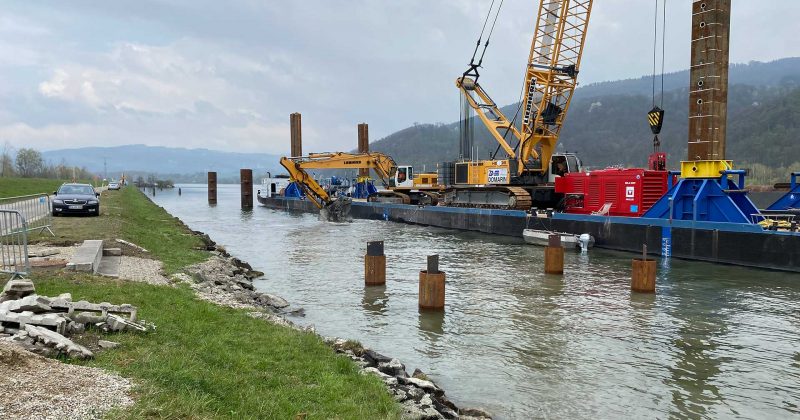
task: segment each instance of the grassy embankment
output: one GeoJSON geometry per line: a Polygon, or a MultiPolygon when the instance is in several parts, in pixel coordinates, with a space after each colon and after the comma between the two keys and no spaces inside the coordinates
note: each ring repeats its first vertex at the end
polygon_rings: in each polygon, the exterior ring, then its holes
{"type": "Polygon", "coordinates": [[[5,197],[12,197],[32,194],[45,193],[51,193],[56,190],[65,181],[53,179],[27,178],[10,178],[0,177],[0,198],[5,197]]]}
{"type": "MultiPolygon", "coordinates": [[[[123,344],[120,348],[100,353],[94,360],[85,364],[115,371],[136,381],[137,404],[132,408],[114,414],[114,417],[130,418],[151,417],[186,418],[396,418],[397,407],[377,378],[360,375],[357,368],[349,359],[335,354],[316,336],[269,324],[246,315],[244,311],[224,308],[196,299],[188,286],[168,287],[104,279],[92,275],[33,274],[38,293],[48,296],[70,291],[75,299],[135,304],[140,308],[140,317],[158,325],[157,331],[149,334],[118,334],[108,338],[123,344]]],[[[133,187],[104,193],[102,199],[102,216],[93,218],[55,218],[55,230],[59,242],[120,238],[133,242],[149,250],[152,256],[163,261],[168,272],[179,271],[181,267],[205,259],[209,253],[199,249],[203,244],[164,210],[154,205],[133,187]]]]}

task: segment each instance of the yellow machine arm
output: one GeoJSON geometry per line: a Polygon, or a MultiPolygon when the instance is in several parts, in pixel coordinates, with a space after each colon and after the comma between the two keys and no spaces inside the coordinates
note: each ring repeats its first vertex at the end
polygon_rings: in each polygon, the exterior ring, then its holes
{"type": "Polygon", "coordinates": [[[522,117],[520,130],[502,113],[497,105],[477,82],[478,72],[473,66],[457,80],[456,84],[479,117],[511,159],[517,159],[519,173],[530,171],[545,172],[557,144],[561,128],[575,88],[593,0],[541,0],[525,76],[524,97],[522,103],[522,117]],[[518,150],[510,145],[506,139],[509,135],[518,141],[518,150]],[[530,161],[539,159],[540,164],[532,166],[530,161]],[[536,152],[539,145],[541,153],[536,152]]]}
{"type": "Polygon", "coordinates": [[[358,153],[338,153],[316,153],[303,157],[282,157],[280,163],[289,173],[291,180],[300,186],[317,207],[322,208],[330,204],[332,199],[325,189],[305,170],[312,169],[373,169],[385,187],[389,185],[389,180],[393,178],[397,170],[397,166],[391,157],[378,152],[358,153]]]}

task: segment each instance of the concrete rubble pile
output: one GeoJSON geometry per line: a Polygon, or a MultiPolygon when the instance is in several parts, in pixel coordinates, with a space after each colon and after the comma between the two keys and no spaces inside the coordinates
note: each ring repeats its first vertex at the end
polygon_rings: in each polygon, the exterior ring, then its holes
{"type": "MultiPolygon", "coordinates": [[[[34,353],[50,357],[61,356],[82,359],[93,358],[93,352],[87,348],[72,341],[68,336],[84,333],[87,328],[95,328],[105,333],[127,331],[146,331],[154,329],[153,325],[137,320],[137,308],[130,305],[113,305],[109,303],[92,303],[85,301],[73,301],[71,295],[67,293],[54,297],[38,296],[31,280],[16,279],[8,281],[0,295],[0,340],[10,342],[34,353]]],[[[112,348],[116,343],[104,341],[100,348],[112,348]]]]}
{"type": "Polygon", "coordinates": [[[411,376],[407,372],[405,366],[397,359],[388,357],[363,347],[357,343],[339,338],[325,337],[324,341],[338,353],[346,355],[356,362],[361,368],[363,374],[372,374],[378,376],[388,388],[394,399],[400,403],[403,409],[402,418],[419,420],[428,419],[490,419],[491,415],[482,410],[473,408],[465,409],[458,407],[445,396],[445,392],[417,368],[411,376]]]}

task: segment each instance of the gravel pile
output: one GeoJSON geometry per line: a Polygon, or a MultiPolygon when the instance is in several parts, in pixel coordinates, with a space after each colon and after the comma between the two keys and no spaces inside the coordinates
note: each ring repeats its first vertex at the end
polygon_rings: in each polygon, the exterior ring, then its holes
{"type": "Polygon", "coordinates": [[[70,365],[36,355],[11,344],[0,342],[0,391],[0,419],[102,419],[109,410],[134,404],[129,395],[132,385],[130,381],[101,369],[70,365]]]}

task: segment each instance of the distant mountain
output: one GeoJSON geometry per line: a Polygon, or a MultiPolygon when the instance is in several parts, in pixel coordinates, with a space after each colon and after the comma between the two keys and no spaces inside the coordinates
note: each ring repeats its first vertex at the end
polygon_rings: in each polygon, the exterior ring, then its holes
{"type": "Polygon", "coordinates": [[[279,167],[278,156],[269,154],[224,152],[206,149],[193,149],[149,146],[143,145],[127,145],[112,147],[95,147],[55,150],[43,152],[43,158],[54,163],[65,161],[74,166],[85,167],[94,173],[103,174],[106,170],[109,177],[117,177],[123,172],[130,175],[148,174],[167,175],[178,182],[186,179],[204,179],[206,171],[217,171],[221,181],[233,177],[238,180],[239,168],[250,168],[254,170],[254,176],[259,176],[268,171],[276,171],[279,167]]]}
{"type": "MultiPolygon", "coordinates": [[[[739,162],[764,164],[769,167],[787,167],[800,160],[799,128],[800,112],[800,58],[789,58],[767,63],[756,62],[730,66],[728,158],[739,162]]],[[[592,84],[577,89],[561,135],[559,149],[578,152],[587,166],[604,167],[611,165],[643,166],[652,150],[652,137],[645,115],[652,107],[652,87],[650,77],[592,84]]],[[[390,154],[399,164],[410,164],[433,171],[437,163],[457,159],[458,153],[459,123],[449,124],[420,124],[396,132],[371,144],[370,149],[390,154]]],[[[663,107],[667,111],[661,136],[662,150],[668,152],[671,168],[686,157],[686,142],[688,130],[688,70],[666,75],[663,107]]],[[[475,121],[475,143],[480,159],[497,150],[497,144],[479,121],[475,121]]],[[[519,104],[512,104],[501,109],[510,118],[515,115],[519,104]]]]}

